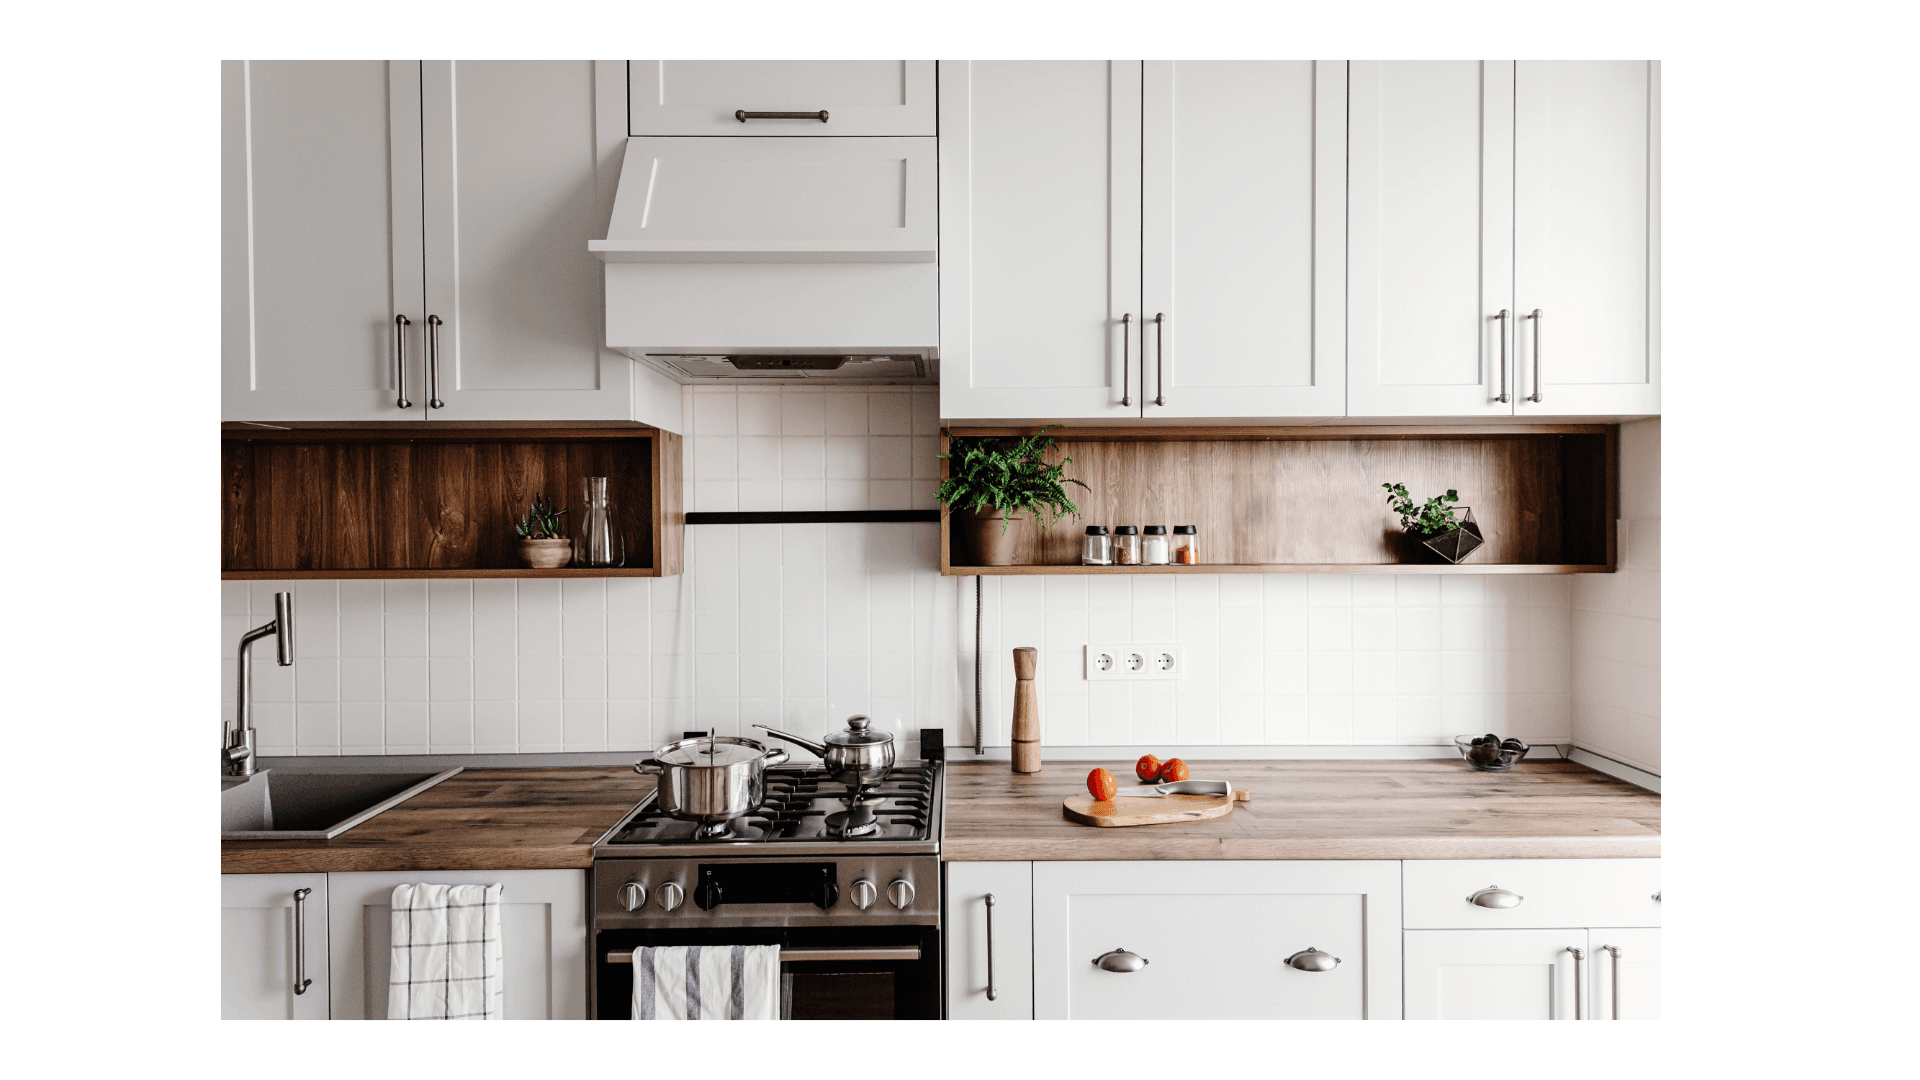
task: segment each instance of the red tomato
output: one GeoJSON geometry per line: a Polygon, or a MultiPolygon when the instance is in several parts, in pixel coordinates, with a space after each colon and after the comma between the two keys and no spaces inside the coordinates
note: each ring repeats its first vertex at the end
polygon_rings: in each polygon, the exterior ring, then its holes
{"type": "Polygon", "coordinates": [[[1161,768],[1159,778],[1161,782],[1168,782],[1183,781],[1190,778],[1188,767],[1182,759],[1176,757],[1167,760],[1161,768]]]}
{"type": "Polygon", "coordinates": [[[1156,755],[1148,754],[1140,758],[1136,764],[1136,775],[1141,781],[1153,782],[1159,778],[1162,767],[1162,762],[1156,755]]]}
{"type": "Polygon", "coordinates": [[[1087,786],[1094,799],[1101,801],[1107,801],[1113,799],[1117,790],[1117,783],[1112,773],[1104,768],[1096,768],[1088,775],[1087,786]]]}

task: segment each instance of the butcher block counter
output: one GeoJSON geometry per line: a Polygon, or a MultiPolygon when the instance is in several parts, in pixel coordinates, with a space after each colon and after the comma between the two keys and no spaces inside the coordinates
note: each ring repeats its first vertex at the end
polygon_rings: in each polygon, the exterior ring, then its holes
{"type": "Polygon", "coordinates": [[[1104,765],[1125,786],[1135,783],[1130,762],[1048,761],[1037,774],[1012,774],[1006,762],[948,762],[942,861],[1185,860],[1363,860],[1659,858],[1660,795],[1573,762],[1523,762],[1508,773],[1481,773],[1459,759],[1211,762],[1187,759],[1193,779],[1224,779],[1253,796],[1222,818],[1125,827],[1093,827],[1068,821],[1060,808],[1065,797],[1084,792],[1088,771],[1104,765]]]}
{"type": "Polygon", "coordinates": [[[623,767],[469,768],[329,841],[224,841],[221,845],[221,873],[274,873],[488,869],[589,869],[593,843],[654,789],[654,779],[623,767]]]}

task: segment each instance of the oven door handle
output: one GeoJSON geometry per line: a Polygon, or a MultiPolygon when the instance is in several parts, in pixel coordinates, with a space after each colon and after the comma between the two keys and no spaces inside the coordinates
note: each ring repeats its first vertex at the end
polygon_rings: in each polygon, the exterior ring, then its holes
{"type": "MultiPolygon", "coordinates": [[[[848,948],[781,948],[780,962],[885,961],[917,961],[921,959],[920,946],[848,948]]],[[[631,951],[614,951],[606,954],[606,962],[612,964],[632,964],[633,955],[631,951]]]]}

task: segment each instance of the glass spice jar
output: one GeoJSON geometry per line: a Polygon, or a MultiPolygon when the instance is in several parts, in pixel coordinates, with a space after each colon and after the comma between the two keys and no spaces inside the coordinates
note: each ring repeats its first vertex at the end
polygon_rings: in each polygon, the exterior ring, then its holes
{"type": "Polygon", "coordinates": [[[1165,525],[1150,525],[1143,528],[1141,563],[1145,565],[1169,565],[1169,547],[1165,525]]]}
{"type": "Polygon", "coordinates": [[[1112,545],[1106,526],[1086,526],[1081,565],[1106,566],[1112,564],[1112,545]]]}
{"type": "Polygon", "coordinates": [[[1114,527],[1113,548],[1113,565],[1139,565],[1141,560],[1141,545],[1137,527],[1129,525],[1114,527]]]}
{"type": "Polygon", "coordinates": [[[1173,537],[1171,543],[1173,565],[1198,565],[1196,526],[1188,525],[1176,525],[1173,530],[1173,537]]]}

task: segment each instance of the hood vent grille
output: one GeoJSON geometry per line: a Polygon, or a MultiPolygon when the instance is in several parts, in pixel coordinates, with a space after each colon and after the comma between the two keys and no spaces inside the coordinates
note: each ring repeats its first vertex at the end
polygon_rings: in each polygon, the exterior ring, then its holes
{"type": "Polygon", "coordinates": [[[782,353],[756,354],[670,354],[646,352],[645,359],[685,378],[707,380],[794,381],[825,378],[838,383],[924,383],[938,376],[933,361],[911,355],[809,354],[782,353]]]}

